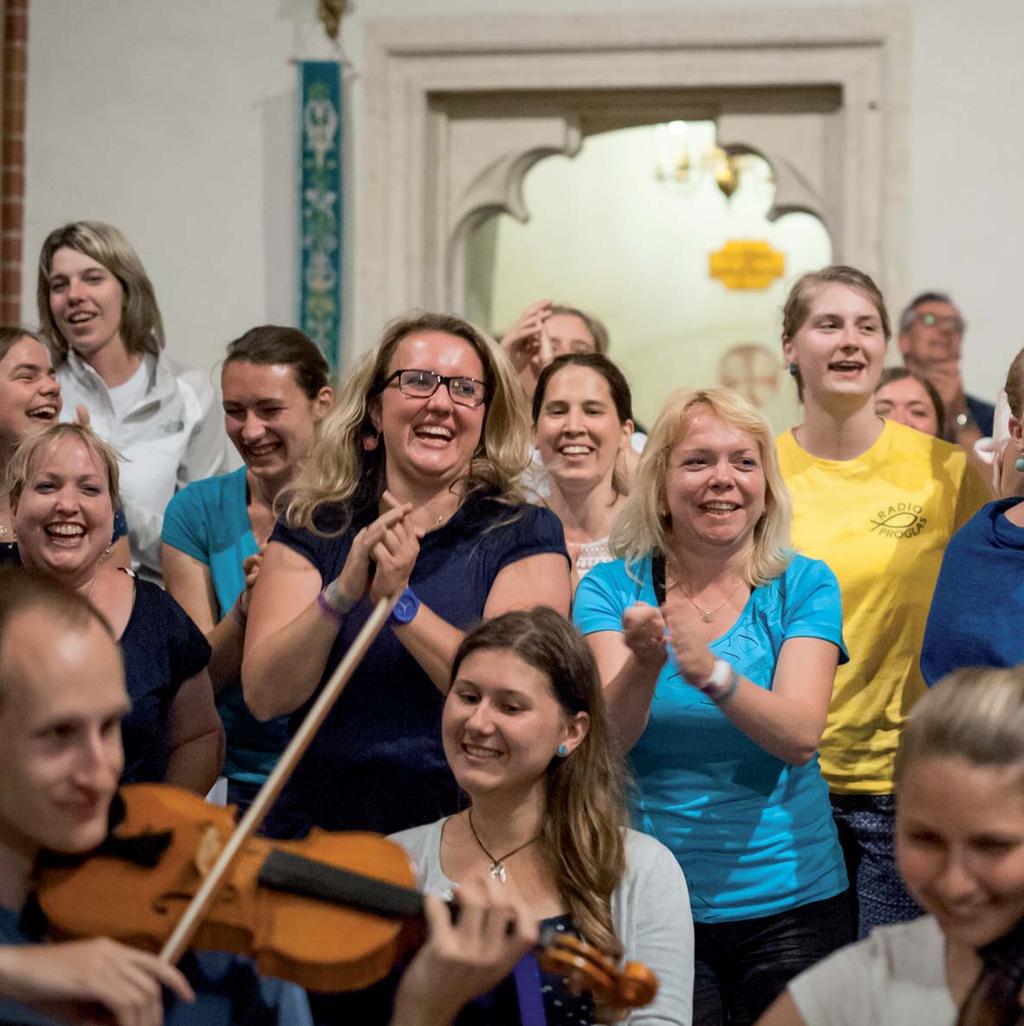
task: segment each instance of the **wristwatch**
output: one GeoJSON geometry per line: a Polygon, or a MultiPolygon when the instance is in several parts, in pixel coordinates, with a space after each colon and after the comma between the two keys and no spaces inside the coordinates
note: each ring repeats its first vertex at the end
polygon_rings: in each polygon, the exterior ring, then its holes
{"type": "Polygon", "coordinates": [[[715,658],[710,676],[707,681],[699,689],[716,704],[721,704],[731,698],[739,683],[739,676],[733,665],[724,659],[715,658]]]}
{"type": "Polygon", "coordinates": [[[389,617],[388,622],[391,626],[399,626],[408,624],[414,619],[418,612],[421,602],[410,587],[406,587],[398,599],[389,617]]]}

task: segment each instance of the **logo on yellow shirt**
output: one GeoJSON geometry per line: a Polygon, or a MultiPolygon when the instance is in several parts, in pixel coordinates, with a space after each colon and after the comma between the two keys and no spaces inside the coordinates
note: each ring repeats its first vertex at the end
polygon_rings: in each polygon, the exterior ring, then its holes
{"type": "Polygon", "coordinates": [[[880,510],[875,518],[871,520],[871,531],[888,538],[911,538],[919,535],[928,522],[921,505],[908,502],[903,502],[890,505],[887,509],[880,510]]]}

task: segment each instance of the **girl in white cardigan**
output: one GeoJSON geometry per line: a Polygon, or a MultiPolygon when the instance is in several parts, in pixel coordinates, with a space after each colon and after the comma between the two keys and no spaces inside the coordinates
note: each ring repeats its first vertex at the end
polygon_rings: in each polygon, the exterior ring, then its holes
{"type": "MultiPolygon", "coordinates": [[[[690,1026],[693,967],[693,929],[685,880],[673,855],[656,840],[626,828],[622,760],[609,736],[602,693],[594,660],[585,641],[554,610],[540,608],[509,613],[486,622],[465,637],[455,657],[441,724],[445,753],[458,784],[471,798],[471,806],[457,815],[394,835],[416,860],[424,890],[448,892],[483,869],[515,893],[543,927],[576,933],[605,951],[647,964],[659,976],[660,988],[653,1005],[634,1011],[626,1020],[634,1026],[690,1026]]],[[[592,1021],[593,1009],[587,999],[571,996],[562,979],[542,974],[538,981],[548,1026],[582,1026],[592,1021]]],[[[478,1018],[459,1018],[459,1023],[498,1021],[493,1006],[478,1018]]]]}

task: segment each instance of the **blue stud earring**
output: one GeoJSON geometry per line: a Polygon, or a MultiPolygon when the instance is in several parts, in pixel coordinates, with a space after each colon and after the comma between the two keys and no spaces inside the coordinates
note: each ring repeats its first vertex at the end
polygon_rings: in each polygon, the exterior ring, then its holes
{"type": "Polygon", "coordinates": [[[564,758],[569,754],[569,750],[566,744],[562,743],[557,747],[556,753],[559,757],[564,758]]]}
{"type": "Polygon", "coordinates": [[[1015,469],[1019,472],[1024,472],[1024,450],[1022,450],[1016,459],[1014,465],[1015,469]]]}
{"type": "Polygon", "coordinates": [[[795,361],[789,363],[787,368],[790,375],[796,378],[799,374],[799,370],[798,366],[795,361]]]}

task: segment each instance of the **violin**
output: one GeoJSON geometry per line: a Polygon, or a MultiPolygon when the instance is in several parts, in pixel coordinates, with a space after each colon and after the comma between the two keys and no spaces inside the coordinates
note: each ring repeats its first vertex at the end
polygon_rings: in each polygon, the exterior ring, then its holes
{"type": "Polygon", "coordinates": [[[957,1021],[957,1026],[1024,1026],[1024,1009],[1021,1005],[1021,995],[1024,984],[1024,919],[1005,935],[980,949],[978,953],[982,960],[982,970],[963,1003],[957,1021]]]}
{"type": "MultiPolygon", "coordinates": [[[[128,785],[120,791],[120,819],[100,851],[76,865],[56,865],[41,870],[34,893],[56,937],[106,936],[132,946],[158,951],[164,961],[175,965],[190,947],[242,953],[254,958],[260,971],[320,991],[361,989],[383,978],[417,939],[415,925],[422,922],[423,903],[409,858],[399,845],[375,834],[332,834],[314,829],[306,840],[273,842],[257,836],[257,830],[353,672],[385,622],[396,600],[382,597],[313,705],[237,827],[231,810],[209,805],[197,796],[166,785],[128,785]]],[[[650,1004],[657,992],[657,979],[647,967],[629,962],[620,973],[614,961],[584,942],[556,932],[540,953],[541,967],[567,977],[570,987],[589,990],[597,1000],[620,1009],[650,1004]]]]}
{"type": "MultiPolygon", "coordinates": [[[[252,957],[263,974],[283,978],[315,991],[359,990],[383,978],[422,938],[423,899],[415,887],[415,870],[401,845],[373,833],[330,833],[315,829],[302,841],[273,841],[260,837],[249,838],[231,864],[231,870],[190,941],[191,948],[234,952],[252,957]]],[[[36,885],[35,897],[58,939],[103,936],[149,951],[161,950],[235,828],[231,810],[208,804],[192,792],[161,784],[126,785],[121,791],[122,818],[105,846],[78,864],[45,866],[36,885]]],[[[537,953],[542,969],[566,976],[571,986],[593,992],[596,999],[626,1009],[653,1001],[658,982],[649,969],[631,962],[620,972],[614,962],[583,941],[554,932],[537,953]]]]}

